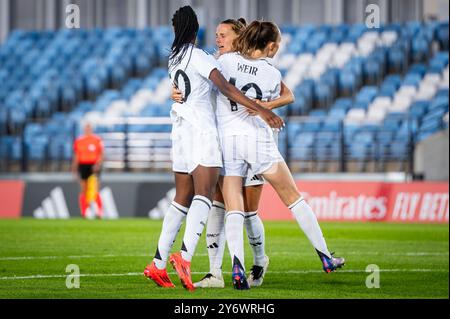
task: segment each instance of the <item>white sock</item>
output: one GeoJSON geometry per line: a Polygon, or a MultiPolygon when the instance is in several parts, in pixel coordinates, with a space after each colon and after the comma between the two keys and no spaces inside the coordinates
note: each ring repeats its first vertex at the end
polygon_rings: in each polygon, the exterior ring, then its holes
{"type": "Polygon", "coordinates": [[[206,224],[208,218],[208,214],[211,208],[212,204],[210,200],[206,197],[200,195],[196,195],[193,199],[191,206],[190,206],[186,220],[186,227],[181,250],[181,254],[183,259],[189,262],[191,261],[193,256],[200,237],[206,224]]]}
{"type": "Polygon", "coordinates": [[[246,212],[244,224],[246,229],[248,238],[253,252],[254,265],[263,267],[265,260],[265,231],[264,226],[260,217],[258,216],[257,211],[253,212],[246,212]]]}
{"type": "Polygon", "coordinates": [[[164,218],[162,228],[159,239],[158,244],[157,250],[155,256],[153,260],[155,264],[158,269],[162,269],[166,268],[166,265],[169,254],[173,244],[186,216],[189,209],[173,201],[170,206],[164,218]]]}
{"type": "Polygon", "coordinates": [[[299,199],[289,206],[289,208],[295,217],[299,225],[315,249],[321,252],[327,256],[331,258],[330,252],[329,252],[324,238],[316,216],[310,207],[301,196],[299,199]]]}
{"type": "Polygon", "coordinates": [[[240,211],[229,211],[226,216],[225,231],[228,246],[230,254],[232,260],[232,264],[234,264],[234,258],[237,258],[245,271],[244,258],[244,236],[243,232],[244,217],[244,213],[240,211]]]}
{"type": "Polygon", "coordinates": [[[208,253],[210,264],[210,273],[217,277],[222,274],[222,264],[224,253],[225,246],[226,242],[225,231],[225,208],[223,203],[217,201],[213,201],[213,206],[209,213],[206,230],[206,240],[208,253]]]}

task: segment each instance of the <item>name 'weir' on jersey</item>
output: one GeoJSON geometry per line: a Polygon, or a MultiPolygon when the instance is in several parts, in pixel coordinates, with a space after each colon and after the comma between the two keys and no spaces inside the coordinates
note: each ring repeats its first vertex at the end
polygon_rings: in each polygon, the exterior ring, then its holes
{"type": "Polygon", "coordinates": [[[202,130],[216,130],[216,121],[213,107],[210,98],[213,85],[209,78],[211,72],[215,69],[222,70],[215,58],[202,50],[197,48],[193,45],[189,44],[185,55],[179,63],[171,67],[172,63],[172,58],[169,62],[169,73],[171,80],[179,89],[183,94],[184,100],[184,104],[174,103],[172,107],[172,115],[179,116],[190,122],[194,126],[202,130]]]}
{"type": "MultiPolygon", "coordinates": [[[[276,99],[280,96],[281,80],[282,80],[281,73],[265,59],[259,59],[253,60],[247,59],[237,53],[229,53],[221,56],[218,60],[222,68],[222,72],[225,78],[239,89],[248,97],[252,99],[259,99],[265,101],[276,99]]],[[[245,107],[230,100],[222,94],[219,94],[217,101],[217,118],[219,131],[223,135],[237,135],[241,134],[248,135],[252,135],[256,134],[255,128],[268,128],[268,125],[258,116],[253,116],[249,115],[245,107]]]]}

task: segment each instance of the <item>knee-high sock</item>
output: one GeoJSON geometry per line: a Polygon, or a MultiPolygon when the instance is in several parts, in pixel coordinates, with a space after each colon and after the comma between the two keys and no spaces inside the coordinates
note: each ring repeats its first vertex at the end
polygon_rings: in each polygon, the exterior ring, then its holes
{"type": "Polygon", "coordinates": [[[222,269],[222,264],[224,253],[226,241],[225,232],[225,209],[224,204],[217,201],[213,201],[213,206],[209,213],[206,229],[206,240],[208,253],[210,264],[210,273],[217,277],[221,275],[222,269]]]}
{"type": "Polygon", "coordinates": [[[207,197],[199,195],[195,195],[193,199],[191,206],[190,206],[186,220],[186,227],[181,250],[181,254],[183,259],[189,262],[191,262],[193,256],[200,237],[206,224],[208,217],[209,212],[212,206],[211,201],[207,197]]]}
{"type": "Polygon", "coordinates": [[[235,258],[237,258],[245,271],[244,256],[244,229],[243,231],[244,223],[244,213],[240,211],[231,211],[226,214],[225,232],[228,246],[233,265],[235,258]]]}
{"type": "Polygon", "coordinates": [[[103,209],[102,200],[100,196],[100,193],[97,193],[96,195],[96,199],[95,199],[98,209],[98,216],[101,217],[103,216],[103,209]]]}
{"type": "Polygon", "coordinates": [[[310,207],[301,196],[299,199],[289,206],[289,208],[295,217],[299,225],[315,249],[321,252],[327,256],[331,258],[330,252],[329,252],[324,238],[316,216],[310,207]]]}
{"type": "Polygon", "coordinates": [[[88,205],[85,194],[80,194],[79,197],[79,202],[81,214],[81,215],[84,219],[86,217],[86,213],[88,206],[88,205]]]}
{"type": "Polygon", "coordinates": [[[264,226],[261,219],[256,212],[246,212],[245,217],[244,224],[247,232],[247,236],[253,252],[254,265],[263,267],[265,260],[265,231],[264,226]]]}
{"type": "Polygon", "coordinates": [[[188,211],[188,208],[184,207],[181,205],[173,201],[170,206],[164,218],[161,233],[159,238],[158,245],[153,261],[158,269],[162,269],[166,268],[167,260],[171,249],[178,233],[182,225],[188,211]]]}

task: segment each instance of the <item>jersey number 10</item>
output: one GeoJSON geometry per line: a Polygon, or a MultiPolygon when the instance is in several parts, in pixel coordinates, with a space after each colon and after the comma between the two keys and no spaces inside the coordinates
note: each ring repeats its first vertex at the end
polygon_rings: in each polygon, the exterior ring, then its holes
{"type": "MultiPolygon", "coordinates": [[[[241,92],[245,95],[249,89],[254,89],[256,93],[256,99],[261,100],[262,98],[262,91],[257,84],[253,83],[248,83],[241,88],[241,92]]],[[[237,111],[238,111],[238,106],[236,102],[231,100],[228,101],[230,101],[231,109],[232,112],[237,111]]],[[[236,86],[236,78],[230,78],[229,83],[233,85],[234,86],[236,86]]]]}

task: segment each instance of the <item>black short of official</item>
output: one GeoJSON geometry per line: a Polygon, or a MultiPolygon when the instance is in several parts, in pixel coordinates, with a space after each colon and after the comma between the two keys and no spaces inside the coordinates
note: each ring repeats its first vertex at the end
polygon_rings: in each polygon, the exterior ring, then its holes
{"type": "MultiPolygon", "coordinates": [[[[94,164],[79,164],[78,167],[78,171],[79,175],[82,180],[87,180],[90,176],[94,174],[94,169],[93,171],[94,164]]],[[[97,172],[97,176],[99,176],[101,172],[97,172]]]]}

